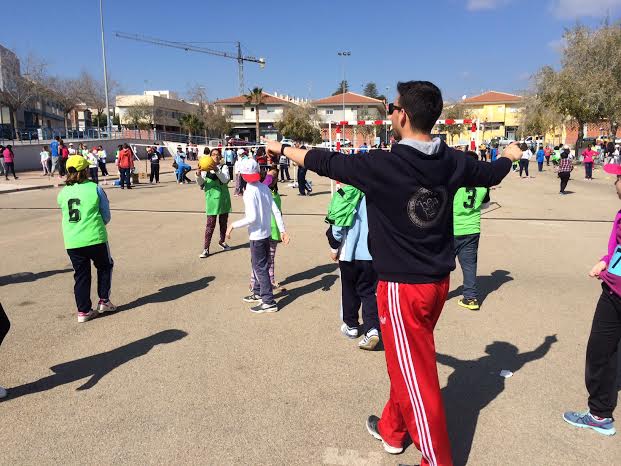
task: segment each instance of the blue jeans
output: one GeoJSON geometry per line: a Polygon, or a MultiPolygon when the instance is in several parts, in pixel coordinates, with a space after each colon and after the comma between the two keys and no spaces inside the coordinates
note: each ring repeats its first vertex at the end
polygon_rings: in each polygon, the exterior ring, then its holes
{"type": "Polygon", "coordinates": [[[254,282],[252,293],[261,297],[262,303],[271,305],[275,303],[272,286],[269,274],[270,244],[270,237],[260,240],[250,240],[250,246],[251,260],[254,282]]]}
{"type": "Polygon", "coordinates": [[[584,163],[585,169],[585,176],[587,179],[591,179],[592,177],[593,166],[593,162],[586,162],[584,163]]]}
{"type": "Polygon", "coordinates": [[[189,182],[192,181],[187,178],[186,174],[191,171],[191,166],[187,164],[178,164],[178,168],[176,172],[177,177],[177,181],[181,182],[185,181],[189,182]]]}
{"type": "Polygon", "coordinates": [[[463,295],[465,299],[478,299],[478,295],[476,285],[477,267],[478,249],[480,233],[468,235],[456,236],[454,238],[455,253],[458,258],[462,269],[463,277],[463,295]]]}
{"type": "Polygon", "coordinates": [[[120,176],[120,182],[122,189],[126,184],[129,189],[131,186],[131,182],[130,169],[128,168],[119,168],[120,176]]]}

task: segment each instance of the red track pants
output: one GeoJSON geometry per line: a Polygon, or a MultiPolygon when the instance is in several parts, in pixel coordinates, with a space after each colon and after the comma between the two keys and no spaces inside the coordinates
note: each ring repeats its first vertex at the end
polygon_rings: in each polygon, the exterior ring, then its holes
{"type": "Polygon", "coordinates": [[[427,284],[403,284],[380,281],[377,290],[378,310],[389,378],[391,383],[389,399],[383,411],[378,427],[384,442],[396,447],[402,446],[408,433],[423,456],[421,466],[452,466],[452,460],[444,409],[437,372],[435,347],[433,331],[443,308],[448,293],[449,277],[440,282],[427,284]]]}

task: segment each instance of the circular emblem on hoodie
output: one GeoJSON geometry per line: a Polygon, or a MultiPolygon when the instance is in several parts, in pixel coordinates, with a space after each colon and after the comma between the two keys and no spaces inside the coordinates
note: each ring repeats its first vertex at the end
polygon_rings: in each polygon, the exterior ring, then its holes
{"type": "Polygon", "coordinates": [[[422,229],[429,229],[437,224],[446,208],[447,197],[447,192],[445,188],[438,188],[432,191],[422,187],[420,187],[412,196],[409,201],[407,206],[409,218],[413,224],[422,229]]]}

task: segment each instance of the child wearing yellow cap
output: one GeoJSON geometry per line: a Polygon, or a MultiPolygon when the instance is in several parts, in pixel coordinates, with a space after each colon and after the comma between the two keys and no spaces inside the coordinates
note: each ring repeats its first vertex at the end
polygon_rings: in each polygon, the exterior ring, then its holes
{"type": "Polygon", "coordinates": [[[98,316],[100,312],[110,312],[116,309],[109,299],[110,295],[113,261],[110,255],[106,226],[111,218],[108,198],[102,188],[88,178],[89,163],[84,157],[77,155],[68,158],[66,166],[68,172],[65,186],[56,198],[62,213],[62,228],[65,247],[74,268],[74,291],[78,314],[78,323],[86,322],[98,316]],[[91,260],[97,270],[97,284],[99,300],[97,307],[93,310],[90,296],[91,284],[91,260]]]}

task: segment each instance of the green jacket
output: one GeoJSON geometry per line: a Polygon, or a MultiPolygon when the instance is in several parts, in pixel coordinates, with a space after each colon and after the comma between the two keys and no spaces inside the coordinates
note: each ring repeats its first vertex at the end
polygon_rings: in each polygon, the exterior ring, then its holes
{"type": "MultiPolygon", "coordinates": [[[[271,218],[271,239],[275,241],[281,241],[281,235],[276,222],[274,215],[272,213],[271,218]]],[[[276,205],[282,214],[281,202],[281,198],[278,192],[272,191],[272,196],[276,205]]]]}
{"type": "Polygon", "coordinates": [[[214,175],[210,173],[205,178],[197,177],[197,184],[205,191],[206,213],[208,216],[225,214],[232,212],[230,194],[228,188],[228,182],[224,183],[216,176],[213,180],[214,175]]]}
{"type": "Polygon", "coordinates": [[[327,215],[325,219],[325,222],[335,226],[348,227],[353,226],[356,209],[363,195],[363,193],[358,189],[349,185],[345,185],[336,192],[332,198],[327,215]]]}

